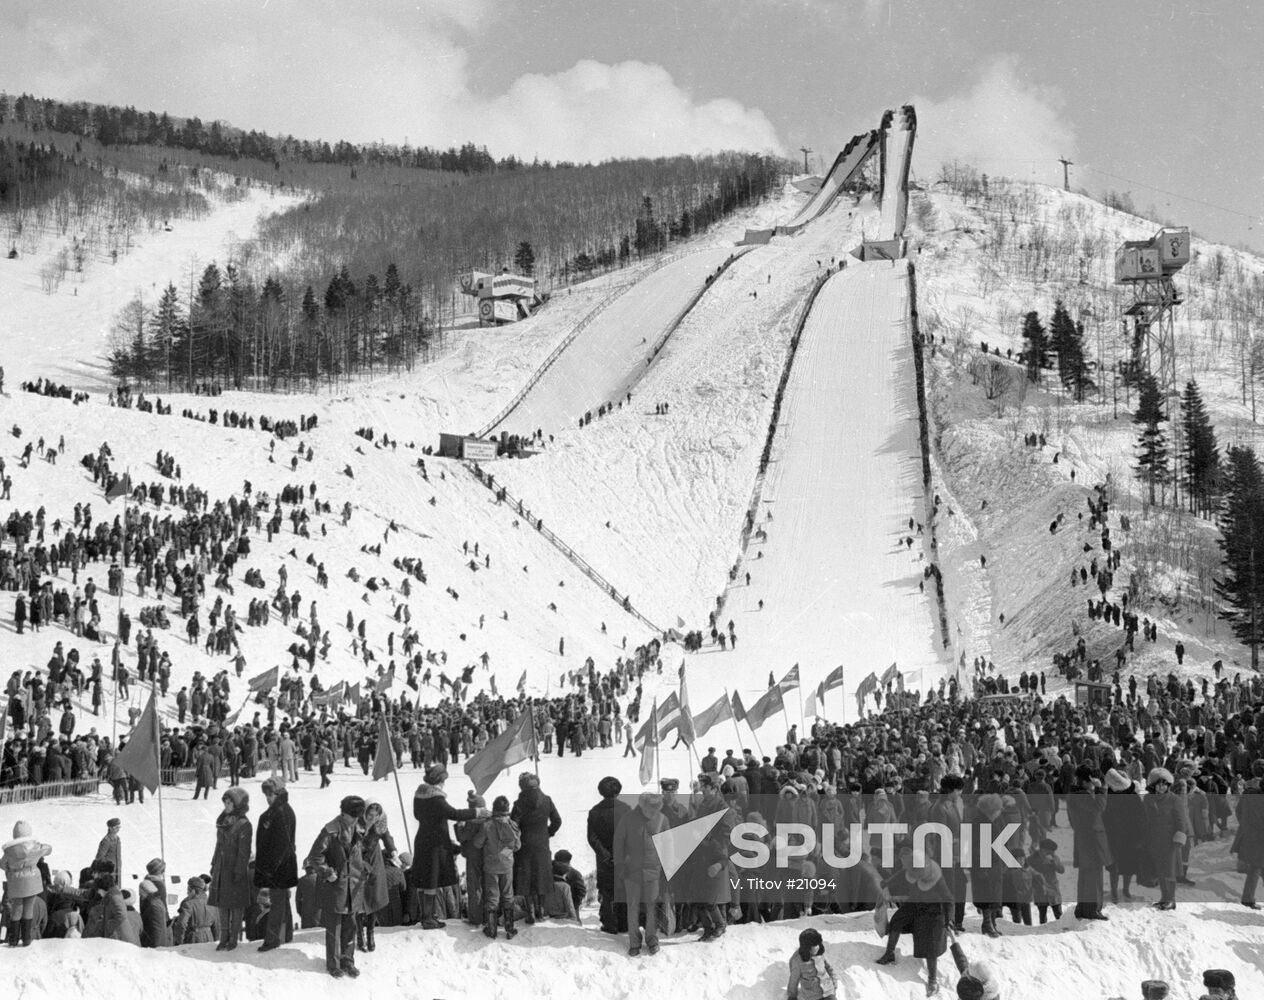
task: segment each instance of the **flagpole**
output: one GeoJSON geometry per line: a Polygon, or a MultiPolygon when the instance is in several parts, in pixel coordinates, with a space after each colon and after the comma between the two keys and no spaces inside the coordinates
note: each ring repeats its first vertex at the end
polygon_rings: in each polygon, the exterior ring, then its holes
{"type": "Polygon", "coordinates": [[[536,745],[536,753],[533,754],[532,759],[536,777],[539,778],[539,760],[538,741],[536,737],[534,709],[534,699],[531,697],[528,698],[527,708],[532,729],[532,737],[533,741],[536,745]]]}
{"type": "Polygon", "coordinates": [[[160,729],[158,720],[157,685],[156,677],[151,682],[151,702],[154,708],[153,716],[154,740],[155,752],[158,758],[158,771],[159,779],[157,793],[159,811],[160,857],[165,865],[165,840],[163,794],[163,777],[161,760],[160,729]]]}
{"type": "MultiPolygon", "coordinates": [[[[407,816],[399,780],[399,767],[398,764],[393,770],[394,781],[401,810],[406,843],[411,843],[411,837],[409,832],[407,816]]],[[[389,720],[386,727],[388,739],[390,734],[389,720]]],[[[391,747],[390,752],[393,760],[394,758],[393,747],[391,747]]],[[[384,718],[389,719],[389,714],[384,712],[384,718]]]]}
{"type": "Polygon", "coordinates": [[[808,733],[808,728],[806,724],[806,717],[804,709],[804,705],[802,689],[802,683],[800,683],[798,689],[800,712],[801,721],[800,724],[803,733],[808,733]]]}
{"type": "Polygon", "coordinates": [[[846,690],[845,689],[845,666],[840,664],[840,688],[843,692],[842,699],[842,707],[840,719],[840,725],[845,725],[846,690]]]}

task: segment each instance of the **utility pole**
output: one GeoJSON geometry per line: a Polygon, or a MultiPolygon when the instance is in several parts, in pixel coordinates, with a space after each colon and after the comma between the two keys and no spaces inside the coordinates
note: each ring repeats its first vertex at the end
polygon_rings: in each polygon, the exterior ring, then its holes
{"type": "Polygon", "coordinates": [[[800,151],[804,154],[804,173],[807,174],[809,169],[808,164],[808,154],[814,150],[806,147],[800,147],[800,151]]]}
{"type": "Polygon", "coordinates": [[[1068,168],[1074,163],[1063,157],[1058,160],[1063,165],[1064,171],[1064,190],[1069,191],[1069,179],[1068,168]]]}

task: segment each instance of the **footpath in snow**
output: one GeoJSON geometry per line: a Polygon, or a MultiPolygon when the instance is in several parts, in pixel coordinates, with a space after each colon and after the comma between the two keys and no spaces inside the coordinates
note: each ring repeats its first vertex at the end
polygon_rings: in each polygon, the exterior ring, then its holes
{"type": "Polygon", "coordinates": [[[913,356],[910,348],[907,265],[883,263],[852,266],[827,281],[809,315],[787,389],[752,541],[716,623],[726,630],[731,619],[738,639],[737,651],[721,652],[713,645],[694,656],[691,676],[712,680],[700,693],[742,677],[762,692],[769,669],[779,676],[799,661],[804,684],[810,688],[840,663],[845,667],[847,699],[864,676],[896,662],[912,686],[934,683],[947,661],[937,650],[931,586],[921,589],[926,552],[915,525],[924,519],[913,356]]]}

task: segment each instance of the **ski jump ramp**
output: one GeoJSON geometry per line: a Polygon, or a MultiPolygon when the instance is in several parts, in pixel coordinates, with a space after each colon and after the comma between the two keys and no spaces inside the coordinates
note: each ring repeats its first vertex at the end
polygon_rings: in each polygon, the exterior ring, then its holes
{"type": "Polygon", "coordinates": [[[916,114],[912,105],[905,105],[898,111],[889,111],[884,115],[881,132],[882,136],[880,195],[881,207],[878,240],[882,241],[902,239],[906,222],[908,198],[908,183],[912,152],[916,130],[916,114]]]}
{"type": "MultiPolygon", "coordinates": [[[[907,261],[851,265],[828,280],[811,309],[787,387],[754,533],[719,620],[736,624],[737,650],[722,653],[709,646],[699,656],[689,678],[695,703],[703,703],[715,685],[735,685],[748,705],[747,693],[763,693],[770,670],[779,677],[799,661],[806,690],[841,663],[845,668],[846,718],[855,719],[854,689],[864,676],[896,662],[912,687],[929,686],[947,669],[950,655],[940,652],[933,585],[921,589],[930,536],[908,526],[925,520],[915,368],[910,338],[909,278],[907,261]]],[[[799,720],[792,694],[786,698],[789,716],[799,720]]],[[[839,719],[837,703],[829,704],[830,718],[839,719]]]]}
{"type": "Polygon", "coordinates": [[[852,182],[869,158],[878,150],[880,138],[876,130],[853,137],[838,155],[820,187],[794,218],[772,230],[748,230],[740,245],[767,243],[773,235],[791,235],[796,234],[830,208],[846,185],[852,182]]]}
{"type": "Polygon", "coordinates": [[[714,273],[736,252],[729,245],[692,252],[650,274],[606,307],[578,337],[563,351],[516,406],[491,429],[529,436],[540,428],[547,435],[578,426],[581,416],[608,402],[614,404],[623,399],[646,370],[655,346],[714,273]]]}

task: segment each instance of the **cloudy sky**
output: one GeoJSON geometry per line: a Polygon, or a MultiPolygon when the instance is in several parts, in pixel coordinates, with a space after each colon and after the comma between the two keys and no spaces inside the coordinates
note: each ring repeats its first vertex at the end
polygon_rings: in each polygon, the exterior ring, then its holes
{"type": "Polygon", "coordinates": [[[872,126],[883,108],[913,101],[920,119],[914,173],[931,176],[945,156],[974,160],[985,171],[1060,183],[1060,155],[1073,159],[1072,184],[1130,192],[1138,206],[1193,225],[1207,236],[1264,247],[1264,5],[1251,0],[720,0],[29,0],[0,3],[0,90],[123,104],[307,138],[403,141],[440,147],[474,140],[494,153],[576,160],[735,148],[795,153],[806,144],[825,165],[850,136],[872,126]]]}

